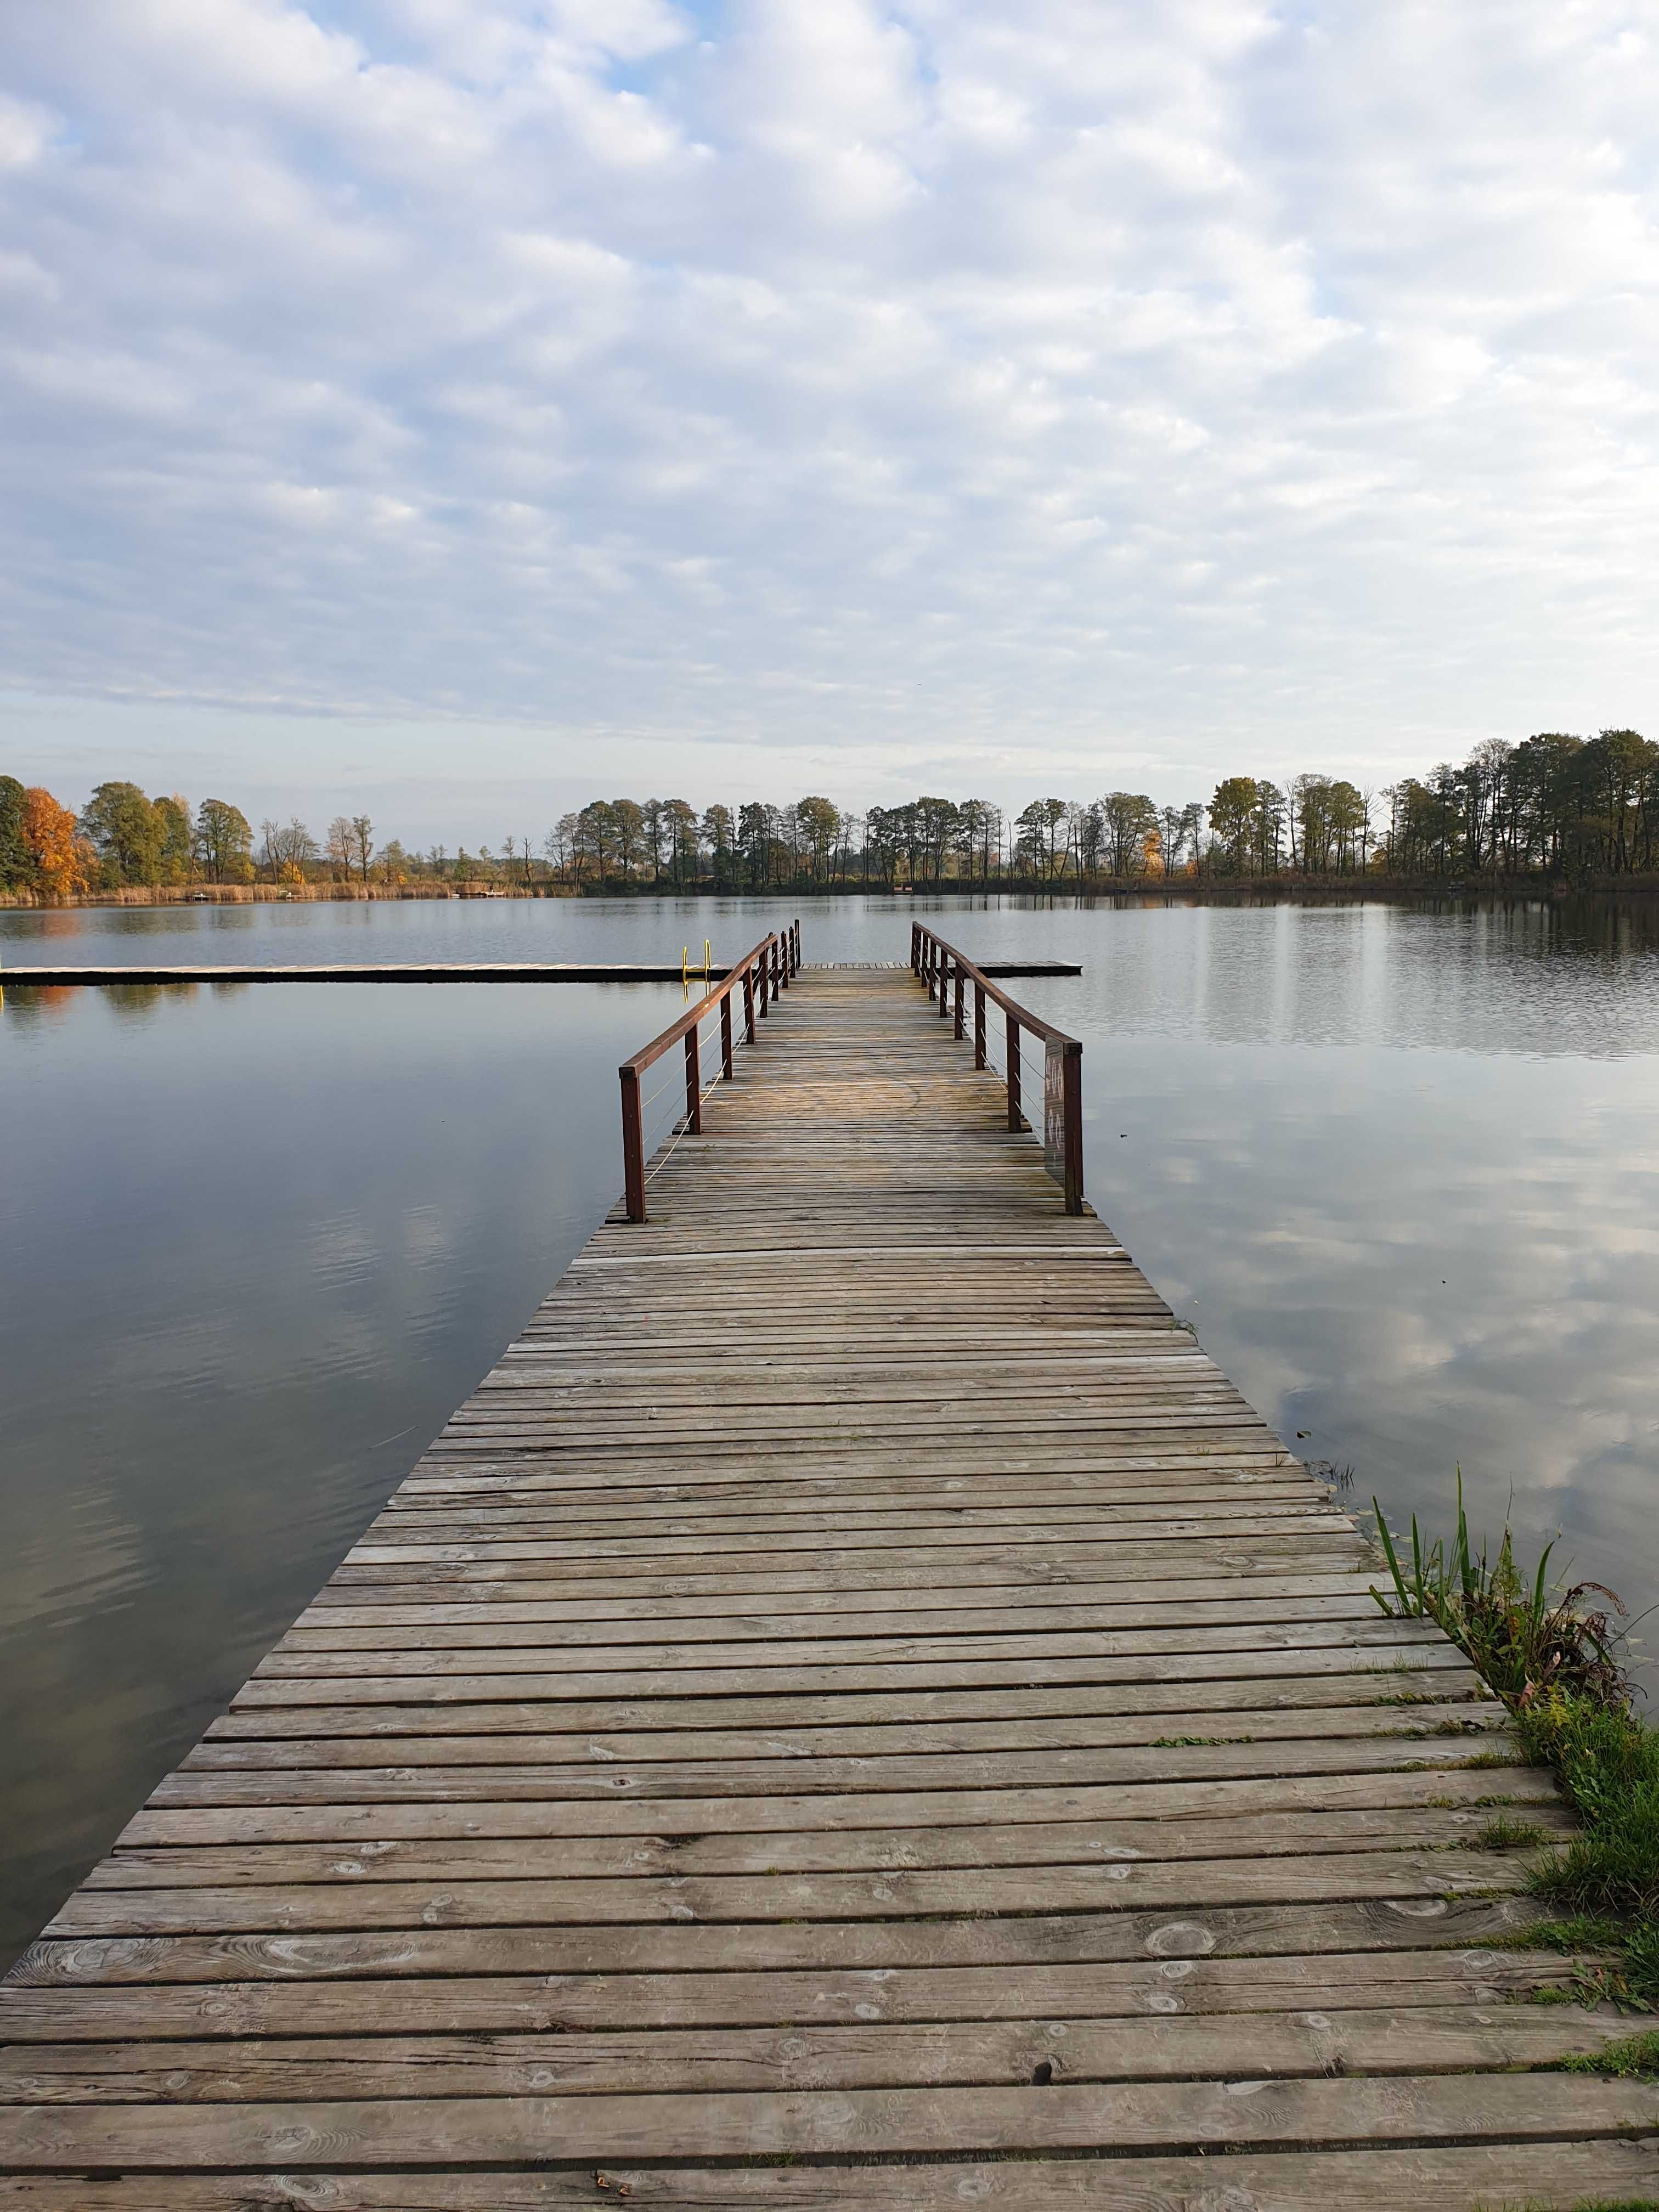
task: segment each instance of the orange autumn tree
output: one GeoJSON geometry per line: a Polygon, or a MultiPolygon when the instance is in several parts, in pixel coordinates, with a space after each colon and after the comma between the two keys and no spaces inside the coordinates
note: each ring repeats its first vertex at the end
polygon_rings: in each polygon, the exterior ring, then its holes
{"type": "Polygon", "coordinates": [[[38,890],[50,898],[64,896],[86,890],[88,879],[88,852],[79,835],[76,815],[58,803],[45,787],[34,787],[25,791],[21,826],[23,841],[30,857],[38,890]]]}

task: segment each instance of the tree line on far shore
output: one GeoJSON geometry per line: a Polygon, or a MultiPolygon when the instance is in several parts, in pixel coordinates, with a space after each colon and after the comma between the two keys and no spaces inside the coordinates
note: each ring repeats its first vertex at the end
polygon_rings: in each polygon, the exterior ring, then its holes
{"type": "Polygon", "coordinates": [[[0,773],[0,892],[30,893],[49,899],[137,888],[224,887],[264,883],[299,886],[331,880],[395,884],[409,882],[425,866],[393,841],[377,853],[368,816],[336,817],[321,847],[302,823],[263,821],[258,837],[242,811],[228,800],[208,798],[194,807],[179,793],[150,799],[135,782],[118,781],[100,783],[78,816],[44,788],[0,773]]]}
{"type": "Polygon", "coordinates": [[[1012,815],[988,800],[921,797],[897,806],[848,810],[823,797],[696,808],[686,799],[596,799],[562,817],[540,840],[509,833],[499,849],[408,851],[396,837],[379,845],[368,815],[337,816],[320,842],[298,818],[253,826],[231,801],[149,796],[131,781],[100,783],[78,816],[43,789],[0,774],[0,890],[50,900],[125,888],[239,885],[481,886],[556,892],[865,890],[935,888],[1079,890],[1149,878],[1367,878],[1432,881],[1536,876],[1573,882],[1652,874],[1659,813],[1659,747],[1632,730],[1607,730],[1591,738],[1554,733],[1478,744],[1467,760],[1374,792],[1322,774],[1301,774],[1284,784],[1243,775],[1223,779],[1208,800],[1160,806],[1148,794],[1115,790],[1089,802],[1042,797],[1012,815]]]}

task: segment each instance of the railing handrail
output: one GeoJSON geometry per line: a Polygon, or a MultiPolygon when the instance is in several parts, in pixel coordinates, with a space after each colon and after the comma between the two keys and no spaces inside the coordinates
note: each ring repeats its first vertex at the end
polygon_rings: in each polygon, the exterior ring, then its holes
{"type": "Polygon", "coordinates": [[[916,941],[926,938],[970,980],[983,988],[988,996],[1006,1013],[1013,1016],[1022,1026],[1045,1040],[1082,1052],[1081,1041],[1030,1011],[1002,989],[974,963],[921,922],[913,922],[913,933],[916,941]]]}
{"type": "Polygon", "coordinates": [[[734,1073],[732,1000],[738,989],[743,991],[744,1042],[755,1042],[757,1017],[765,1019],[769,1004],[787,990],[800,966],[800,931],[798,919],[783,930],[769,933],[735,964],[702,998],[638,1053],[619,1064],[625,1205],[628,1220],[637,1223],[647,1220],[643,1113],[640,1079],[642,1073],[683,1039],[685,1056],[684,1115],[676,1135],[702,1131],[701,1023],[714,1007],[720,1010],[720,1078],[730,1080],[734,1073]]]}
{"type": "Polygon", "coordinates": [[[752,969],[762,954],[781,941],[781,933],[774,931],[758,942],[719,980],[708,988],[703,999],[695,1006],[688,1008],[676,1021],[639,1052],[619,1064],[619,1073],[630,1070],[637,1075],[644,1073],[707,1013],[712,1005],[740,984],[744,973],[752,969]]]}
{"type": "Polygon", "coordinates": [[[1044,1047],[1043,1148],[1045,1170],[1061,1185],[1066,1214],[1084,1213],[1081,1073],[1082,1042],[1035,1014],[1000,988],[981,969],[920,921],[912,921],[912,971],[926,982],[931,1000],[937,988],[940,1018],[951,1013],[946,993],[954,970],[954,1036],[964,1041],[969,1031],[964,983],[972,981],[974,1002],[972,1022],[975,1070],[988,1068],[986,1004],[988,997],[1003,1011],[1006,1021],[1007,1125],[1011,1132],[1030,1129],[1023,1110],[1019,1036],[1023,1028],[1042,1040],[1044,1047]]]}

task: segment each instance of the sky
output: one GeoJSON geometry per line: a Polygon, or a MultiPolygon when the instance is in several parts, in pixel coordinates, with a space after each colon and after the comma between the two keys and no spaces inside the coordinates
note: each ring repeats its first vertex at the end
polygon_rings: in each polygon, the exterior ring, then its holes
{"type": "Polygon", "coordinates": [[[362,807],[409,842],[496,841],[598,795],[894,802],[922,789],[1009,803],[1127,787],[1184,802],[1228,774],[1324,769],[1378,787],[1490,737],[1631,725],[1659,737],[1659,14],[1609,0],[1264,6],[1249,0],[57,0],[0,15],[0,766],[77,801],[107,775],[319,823],[362,807]]]}

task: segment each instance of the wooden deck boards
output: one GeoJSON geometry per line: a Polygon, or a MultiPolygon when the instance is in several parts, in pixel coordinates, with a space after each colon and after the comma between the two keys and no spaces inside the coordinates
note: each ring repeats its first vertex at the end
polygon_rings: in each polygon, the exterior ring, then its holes
{"type": "Polygon", "coordinates": [[[1091,2212],[1224,2212],[1626,2200],[1659,2190],[1659,2090],[1536,2069],[1624,2032],[1609,2014],[1516,2002],[1569,1976],[1559,1958],[1503,1946],[1531,1919],[1521,1863],[1479,1848],[1495,1799],[1558,1833],[1565,1817],[1456,1650],[1426,1626],[1381,1618],[1354,1527],[1201,1352],[1098,1220],[1076,1218],[908,971],[804,973],[687,1135],[653,1162],[648,1224],[608,1220],[287,1637],[0,1987],[0,2204],[192,2212],[249,2206],[515,2209],[631,2201],[659,2207],[1091,2207],[1091,2212]]]}

